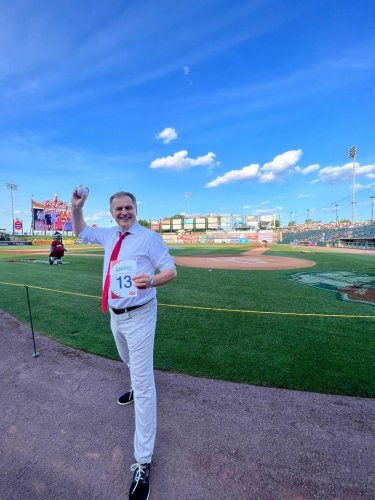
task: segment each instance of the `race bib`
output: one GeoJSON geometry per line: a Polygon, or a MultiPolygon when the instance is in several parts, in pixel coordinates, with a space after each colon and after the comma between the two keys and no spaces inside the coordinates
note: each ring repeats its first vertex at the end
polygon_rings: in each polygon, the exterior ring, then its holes
{"type": "Polygon", "coordinates": [[[137,296],[137,289],[133,283],[132,279],[135,274],[136,276],[136,260],[116,260],[111,262],[110,275],[110,284],[111,298],[133,298],[137,296]]]}

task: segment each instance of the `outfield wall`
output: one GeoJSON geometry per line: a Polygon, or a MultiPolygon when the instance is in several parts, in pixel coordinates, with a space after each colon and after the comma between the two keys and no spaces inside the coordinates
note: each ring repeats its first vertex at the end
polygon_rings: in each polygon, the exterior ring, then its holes
{"type": "Polygon", "coordinates": [[[215,232],[183,234],[175,234],[171,233],[162,235],[163,240],[168,244],[265,244],[263,245],[275,243],[278,241],[277,232],[271,231],[261,231],[256,231],[242,232],[238,231],[228,232],[215,232]]]}

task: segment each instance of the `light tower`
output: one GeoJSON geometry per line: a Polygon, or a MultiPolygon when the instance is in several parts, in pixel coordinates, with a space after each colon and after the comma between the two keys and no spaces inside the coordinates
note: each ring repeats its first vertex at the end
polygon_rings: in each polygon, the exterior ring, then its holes
{"type": "Polygon", "coordinates": [[[6,183],[7,190],[8,189],[10,189],[11,193],[11,203],[12,221],[12,234],[14,237],[14,216],[13,197],[13,190],[17,190],[18,188],[19,187],[15,184],[11,183],[6,183]]]}
{"type": "Polygon", "coordinates": [[[357,154],[357,149],[356,145],[355,145],[350,148],[349,153],[349,157],[353,159],[353,164],[352,185],[352,224],[356,223],[355,222],[355,162],[357,154]]]}

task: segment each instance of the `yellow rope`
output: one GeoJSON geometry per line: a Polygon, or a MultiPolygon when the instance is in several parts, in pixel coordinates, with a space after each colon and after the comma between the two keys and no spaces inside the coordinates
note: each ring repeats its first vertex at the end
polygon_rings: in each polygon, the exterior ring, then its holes
{"type": "MultiPolygon", "coordinates": [[[[177,308],[212,311],[218,312],[251,314],[268,315],[297,316],[321,317],[350,318],[356,318],[375,319],[375,315],[359,315],[337,314],[312,313],[285,312],[252,310],[228,309],[208,307],[174,304],[168,304],[158,303],[158,306],[164,307],[177,308]]],[[[74,292],[53,289],[31,285],[3,282],[0,281],[0,284],[5,285],[23,287],[27,286],[30,288],[53,292],[90,298],[101,299],[101,297],[97,296],[74,292]]]]}

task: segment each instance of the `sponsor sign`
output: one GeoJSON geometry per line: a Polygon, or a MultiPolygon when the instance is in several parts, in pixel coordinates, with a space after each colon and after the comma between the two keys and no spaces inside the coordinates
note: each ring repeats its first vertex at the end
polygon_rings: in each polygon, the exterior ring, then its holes
{"type": "Polygon", "coordinates": [[[16,220],[14,223],[14,229],[18,231],[21,231],[23,227],[22,221],[20,220],[16,220]]]}
{"type": "Polygon", "coordinates": [[[261,215],[260,217],[260,221],[265,222],[272,222],[274,220],[274,216],[272,215],[261,215]]]}
{"type": "Polygon", "coordinates": [[[0,241],[0,246],[21,246],[32,245],[32,242],[30,241],[16,241],[18,242],[12,241],[0,241]]]}
{"type": "Polygon", "coordinates": [[[221,216],[221,221],[220,223],[221,227],[225,227],[229,228],[232,227],[232,220],[230,216],[223,216],[222,218],[221,216]]]}
{"type": "Polygon", "coordinates": [[[182,227],[182,220],[180,219],[172,219],[172,227],[176,229],[181,229],[182,227]]]}

